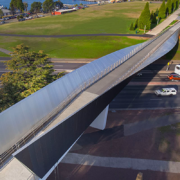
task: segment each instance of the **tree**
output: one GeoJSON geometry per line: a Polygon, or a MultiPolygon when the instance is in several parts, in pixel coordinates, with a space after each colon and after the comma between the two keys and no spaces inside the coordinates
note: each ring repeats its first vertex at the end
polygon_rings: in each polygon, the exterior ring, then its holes
{"type": "Polygon", "coordinates": [[[0,90],[0,111],[1,111],[11,106],[21,100],[37,91],[42,88],[48,84],[61,77],[65,74],[64,73],[60,73],[57,75],[51,75],[54,71],[53,67],[46,54],[43,53],[43,51],[35,52],[31,52],[29,51],[29,47],[22,44],[20,45],[19,45],[14,48],[14,52],[12,54],[12,59],[3,63],[7,64],[6,65],[8,70],[12,72],[8,72],[2,75],[0,79],[2,84],[2,88],[0,90]]]}
{"type": "Polygon", "coordinates": [[[179,0],[177,0],[177,10],[179,7],[179,0]]]}
{"type": "Polygon", "coordinates": [[[24,11],[25,9],[27,13],[28,3],[27,2],[23,2],[24,6],[24,11]]]}
{"type": "Polygon", "coordinates": [[[144,9],[141,14],[139,18],[138,24],[140,25],[138,25],[140,29],[144,29],[145,25],[146,27],[146,28],[148,31],[151,27],[151,21],[150,16],[149,3],[147,2],[144,9]]]}
{"type": "MultiPolygon", "coordinates": [[[[172,4],[171,0],[168,0],[166,4],[166,14],[171,14],[172,10],[172,4]]],[[[172,1],[173,1],[174,0],[172,0],[172,1]]]]}
{"type": "Polygon", "coordinates": [[[159,13],[159,12],[158,8],[157,8],[155,13],[156,15],[157,17],[159,13]]]}
{"type": "Polygon", "coordinates": [[[172,11],[173,13],[176,8],[176,0],[172,0],[172,11]]]}
{"type": "Polygon", "coordinates": [[[15,0],[11,0],[10,5],[11,13],[12,11],[13,15],[15,14],[16,6],[16,1],[15,0]]]}
{"type": "Polygon", "coordinates": [[[152,11],[151,16],[151,22],[152,24],[156,24],[157,22],[156,18],[156,14],[152,11]]]}
{"type": "Polygon", "coordinates": [[[43,3],[43,10],[46,12],[52,12],[52,11],[54,7],[54,1],[52,0],[45,0],[43,3]]]}
{"type": "Polygon", "coordinates": [[[130,29],[130,30],[134,30],[133,22],[132,24],[131,22],[130,29]]]}
{"type": "Polygon", "coordinates": [[[134,30],[138,28],[138,19],[136,19],[134,26],[134,30]]]}
{"type": "Polygon", "coordinates": [[[63,7],[63,3],[59,0],[54,2],[55,7],[63,8],[61,7],[63,7]]]}
{"type": "Polygon", "coordinates": [[[0,11],[0,18],[1,20],[4,14],[1,8],[0,11]]]}
{"type": "Polygon", "coordinates": [[[42,8],[42,3],[40,2],[33,2],[31,5],[31,7],[30,12],[35,13],[36,13],[37,16],[38,11],[39,13],[42,8]]]}
{"type": "Polygon", "coordinates": [[[23,0],[17,0],[17,9],[21,11],[22,13],[24,10],[24,5],[22,1],[23,0]]]}
{"type": "Polygon", "coordinates": [[[11,10],[14,15],[15,10],[20,10],[22,12],[24,9],[24,5],[22,1],[23,0],[11,0],[10,5],[11,10]]]}
{"type": "Polygon", "coordinates": [[[165,0],[163,0],[163,3],[162,3],[160,8],[159,11],[158,17],[163,19],[164,18],[166,17],[166,13],[165,0]]]}

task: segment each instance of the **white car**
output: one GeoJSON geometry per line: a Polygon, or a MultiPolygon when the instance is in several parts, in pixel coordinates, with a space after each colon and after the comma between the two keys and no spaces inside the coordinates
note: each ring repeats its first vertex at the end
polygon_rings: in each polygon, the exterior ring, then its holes
{"type": "Polygon", "coordinates": [[[174,88],[163,88],[160,90],[155,90],[155,94],[158,96],[169,96],[176,95],[177,94],[177,90],[174,88]]]}

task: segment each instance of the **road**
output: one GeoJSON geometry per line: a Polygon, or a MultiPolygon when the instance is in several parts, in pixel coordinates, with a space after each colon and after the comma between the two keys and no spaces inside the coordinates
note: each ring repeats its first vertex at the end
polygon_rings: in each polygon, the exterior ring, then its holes
{"type": "MultiPolygon", "coordinates": [[[[58,63],[52,63],[52,65],[53,65],[56,72],[60,72],[64,71],[71,72],[71,71],[80,67],[86,64],[84,63],[60,63],[56,62],[58,63]]],[[[3,62],[0,62],[0,75],[1,75],[6,72],[8,71],[4,68],[6,68],[3,62]]]]}
{"type": "Polygon", "coordinates": [[[174,85],[172,86],[126,86],[122,92],[118,94],[118,95],[110,104],[110,109],[114,109],[131,108],[171,108],[180,107],[180,91],[177,92],[179,93],[175,96],[169,97],[163,96],[165,97],[158,97],[154,94],[154,90],[155,90],[166,87],[173,87],[177,89],[177,90],[180,89],[180,86],[174,85]]]}
{"type": "Polygon", "coordinates": [[[161,82],[170,82],[167,76],[169,73],[174,71],[175,65],[176,64],[171,64],[169,68],[169,71],[166,72],[166,70],[167,66],[162,64],[151,64],[142,70],[142,76],[138,77],[139,76],[135,76],[131,81],[132,82],[158,82],[156,83],[160,85],[147,86],[142,85],[136,86],[130,85],[126,86],[110,104],[110,109],[120,109],[141,108],[175,108],[180,107],[180,86],[176,85],[176,81],[173,85],[167,85],[163,86],[159,84],[161,84],[161,82]],[[154,90],[156,90],[165,87],[173,87],[179,90],[177,95],[176,96],[168,97],[158,97],[154,94],[154,90]]]}

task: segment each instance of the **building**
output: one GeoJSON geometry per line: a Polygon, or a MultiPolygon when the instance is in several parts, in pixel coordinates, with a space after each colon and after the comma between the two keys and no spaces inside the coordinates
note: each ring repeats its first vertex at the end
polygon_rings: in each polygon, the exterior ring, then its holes
{"type": "Polygon", "coordinates": [[[1,6],[0,4],[0,9],[2,10],[4,15],[2,16],[7,16],[12,14],[12,12],[10,10],[6,9],[4,9],[3,5],[1,6]]]}

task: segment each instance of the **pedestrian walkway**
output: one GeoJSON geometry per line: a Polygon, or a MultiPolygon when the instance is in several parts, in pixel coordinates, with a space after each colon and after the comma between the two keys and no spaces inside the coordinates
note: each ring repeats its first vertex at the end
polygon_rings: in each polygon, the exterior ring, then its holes
{"type": "Polygon", "coordinates": [[[147,170],[165,172],[176,173],[180,173],[180,162],[167,161],[155,160],[142,159],[130,158],[110,157],[102,157],[89,155],[72,153],[68,153],[65,157],[61,162],[63,163],[72,164],[76,164],[88,166],[106,167],[111,168],[122,168],[126,169],[143,170],[147,170]]]}
{"type": "Polygon", "coordinates": [[[146,33],[148,35],[156,35],[166,28],[172,21],[177,19],[178,18],[180,13],[180,9],[177,10],[167,18],[161,23],[153,29],[151,29],[153,30],[146,33]]]}
{"type": "Polygon", "coordinates": [[[0,51],[4,53],[9,55],[9,54],[12,52],[5,49],[1,48],[0,48],[0,51]]]}

